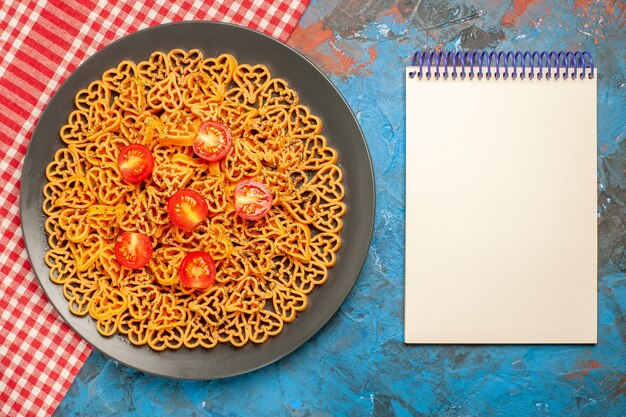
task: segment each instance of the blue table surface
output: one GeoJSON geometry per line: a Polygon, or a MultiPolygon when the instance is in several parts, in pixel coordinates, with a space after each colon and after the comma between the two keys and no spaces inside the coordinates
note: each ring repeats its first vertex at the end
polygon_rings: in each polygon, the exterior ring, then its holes
{"type": "Polygon", "coordinates": [[[377,206],[375,230],[369,255],[352,293],[328,324],[312,339],[288,357],[252,373],[216,381],[180,381],[146,375],[93,352],[54,415],[63,416],[147,415],[152,416],[403,416],[426,415],[465,416],[626,416],[626,127],[626,6],[625,2],[578,0],[571,2],[525,0],[505,1],[409,1],[313,0],[288,43],[305,54],[328,74],[351,106],[362,127],[373,159],[377,188],[377,206]],[[434,346],[404,345],[403,336],[405,121],[403,72],[414,49],[438,48],[450,50],[485,49],[508,50],[589,50],[599,68],[598,113],[598,221],[599,229],[598,342],[596,346],[434,346]]]}

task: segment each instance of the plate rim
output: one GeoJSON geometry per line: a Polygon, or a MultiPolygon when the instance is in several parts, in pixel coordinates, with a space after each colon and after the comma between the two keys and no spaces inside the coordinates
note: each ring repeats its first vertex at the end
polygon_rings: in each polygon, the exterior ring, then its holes
{"type": "MultiPolygon", "coordinates": [[[[232,377],[252,372],[276,362],[293,353],[312,338],[316,334],[335,316],[353,289],[361,273],[371,246],[374,230],[376,214],[376,182],[370,150],[356,115],[339,89],[321,69],[302,53],[289,45],[261,32],[240,25],[224,22],[201,20],[171,22],[147,27],[125,35],[102,47],[78,65],[66,79],[61,82],[47,101],[40,114],[27,145],[27,149],[22,161],[22,172],[20,176],[19,203],[19,212],[20,228],[29,262],[40,287],[46,296],[47,302],[51,304],[61,320],[71,328],[82,340],[105,356],[132,369],[152,375],[179,380],[214,380],[232,377]],[[121,42],[148,32],[161,30],[165,27],[198,25],[221,26],[243,31],[255,36],[260,36],[269,40],[280,48],[284,48],[299,56],[303,60],[323,78],[341,100],[342,105],[347,109],[359,134],[356,140],[360,139],[364,147],[371,188],[367,191],[371,192],[371,215],[367,226],[367,243],[357,258],[350,259],[360,265],[351,280],[349,288],[340,299],[336,307],[327,317],[305,334],[299,342],[272,358],[256,365],[237,372],[224,373],[202,377],[189,377],[164,373],[132,364],[105,351],[92,342],[91,337],[86,336],[77,330],[73,323],[64,316],[74,315],[66,308],[62,309],[51,301],[48,289],[43,280],[49,281],[48,274],[41,278],[35,267],[31,253],[33,249],[26,238],[27,231],[24,225],[22,214],[27,211],[24,196],[23,178],[25,174],[24,169],[26,162],[33,158],[34,149],[33,140],[42,128],[41,121],[50,104],[57,96],[62,87],[74,78],[80,76],[80,70],[85,67],[104,51],[113,48],[121,42]]],[[[89,320],[88,316],[75,316],[78,320],[89,320]]],[[[106,342],[107,338],[98,333],[97,336],[106,342]]],[[[140,349],[146,346],[129,346],[140,349]]],[[[55,289],[61,286],[53,283],[55,289]]],[[[198,349],[211,350],[199,347],[198,349]]]]}

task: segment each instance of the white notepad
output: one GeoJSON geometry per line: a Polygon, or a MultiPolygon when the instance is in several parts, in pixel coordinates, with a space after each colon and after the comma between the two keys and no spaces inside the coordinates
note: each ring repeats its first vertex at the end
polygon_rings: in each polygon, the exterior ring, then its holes
{"type": "Polygon", "coordinates": [[[406,71],[406,259],[405,286],[405,343],[595,343],[597,330],[597,183],[596,158],[596,77],[580,79],[512,79],[411,77],[419,68],[410,66],[406,71]]]}

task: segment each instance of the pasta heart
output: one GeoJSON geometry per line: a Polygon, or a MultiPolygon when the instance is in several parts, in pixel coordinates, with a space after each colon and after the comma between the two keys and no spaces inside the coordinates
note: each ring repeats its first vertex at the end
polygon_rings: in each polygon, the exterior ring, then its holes
{"type": "Polygon", "coordinates": [[[102,76],[102,82],[108,89],[119,93],[126,89],[131,82],[137,77],[138,73],[137,68],[134,62],[127,60],[123,60],[118,64],[116,68],[112,68],[104,72],[102,76]]]}
{"type": "Polygon", "coordinates": [[[306,139],[304,146],[305,147],[303,162],[299,167],[299,169],[304,170],[317,171],[326,165],[337,163],[337,154],[335,150],[327,146],[327,142],[325,137],[319,135],[315,135],[306,139]]]}
{"type": "Polygon", "coordinates": [[[242,136],[247,139],[251,145],[265,145],[266,143],[271,147],[281,147],[281,152],[289,141],[285,136],[289,119],[289,115],[287,109],[277,105],[259,108],[257,113],[249,112],[249,116],[244,125],[244,131],[242,136]]]}
{"type": "Polygon", "coordinates": [[[203,241],[201,246],[202,250],[210,254],[215,261],[218,261],[229,257],[233,250],[233,244],[228,238],[220,225],[215,225],[211,224],[209,227],[209,233],[208,238],[203,241]]]}
{"type": "Polygon", "coordinates": [[[63,207],[56,204],[57,200],[62,194],[66,189],[64,186],[66,184],[59,182],[50,182],[45,185],[43,189],[44,201],[42,208],[43,212],[48,216],[55,216],[63,207]]]}
{"type": "Polygon", "coordinates": [[[162,116],[163,130],[163,135],[159,137],[160,143],[170,145],[191,146],[197,136],[197,130],[201,120],[192,118],[185,112],[176,110],[162,116]]]}
{"type": "Polygon", "coordinates": [[[263,65],[256,65],[252,66],[247,64],[240,64],[237,67],[233,75],[233,80],[238,87],[230,89],[226,96],[237,102],[251,105],[256,103],[259,94],[270,80],[271,76],[267,67],[263,65]]]}
{"type": "Polygon", "coordinates": [[[100,102],[107,104],[110,102],[110,91],[101,81],[97,80],[91,83],[86,89],[79,90],[75,97],[75,105],[79,110],[88,112],[95,103],[100,102]]]}
{"type": "Polygon", "coordinates": [[[327,281],[328,277],[327,268],[322,264],[314,260],[305,265],[298,263],[298,268],[295,270],[293,280],[293,287],[305,294],[307,294],[315,288],[316,286],[321,285],[327,281]]]}
{"type": "Polygon", "coordinates": [[[125,138],[129,143],[139,143],[149,147],[153,144],[153,139],[160,137],[164,129],[163,124],[158,116],[152,114],[147,112],[144,112],[139,115],[132,113],[125,114],[120,124],[120,130],[121,136],[125,138]]]}
{"type": "Polygon", "coordinates": [[[217,327],[208,322],[204,316],[197,311],[193,316],[188,325],[184,337],[184,343],[187,348],[194,348],[200,346],[207,348],[211,348],[216,346],[218,342],[217,333],[217,327]]]}
{"type": "Polygon", "coordinates": [[[137,66],[137,71],[139,76],[146,84],[150,86],[165,79],[170,71],[169,66],[169,61],[165,53],[158,51],[154,51],[147,61],[140,62],[137,66]]]}
{"type": "Polygon", "coordinates": [[[294,289],[291,289],[279,284],[274,287],[272,301],[275,313],[285,322],[291,322],[296,319],[297,312],[305,310],[308,304],[308,297],[303,293],[294,289]]]}
{"type": "Polygon", "coordinates": [[[229,342],[236,347],[240,347],[246,344],[250,339],[251,330],[248,321],[249,315],[237,311],[229,313],[223,326],[218,327],[217,332],[218,342],[229,342]]]}
{"type": "Polygon", "coordinates": [[[247,277],[238,284],[235,291],[229,297],[225,304],[225,310],[228,312],[252,313],[263,309],[265,302],[259,291],[259,286],[257,280],[252,277],[247,277]]]}
{"type": "Polygon", "coordinates": [[[312,259],[322,264],[327,267],[333,266],[336,262],[336,253],[341,245],[341,239],[339,235],[328,233],[320,233],[311,240],[311,249],[312,259]]]}
{"type": "Polygon", "coordinates": [[[289,136],[301,138],[306,138],[310,136],[320,134],[322,127],[322,122],[317,116],[311,115],[309,109],[299,104],[298,106],[292,107],[289,112],[289,121],[288,128],[289,136]]]}
{"type": "Polygon", "coordinates": [[[44,260],[46,264],[50,267],[49,276],[52,281],[57,284],[64,284],[67,280],[76,276],[76,266],[72,259],[72,253],[68,246],[64,247],[60,247],[49,250],[45,255],[44,260]]]}
{"type": "Polygon", "coordinates": [[[86,212],[83,210],[79,210],[72,208],[67,208],[62,210],[59,216],[59,225],[65,232],[67,238],[72,242],[79,243],[85,240],[89,234],[91,229],[89,224],[86,220],[86,212]]]}
{"type": "Polygon", "coordinates": [[[203,71],[198,71],[188,75],[186,82],[186,88],[183,93],[183,100],[186,107],[190,108],[195,107],[199,109],[206,110],[213,104],[219,104],[223,102],[225,92],[221,86],[217,84],[203,71]]]}
{"type": "Polygon", "coordinates": [[[100,258],[100,254],[104,247],[104,242],[102,238],[94,234],[92,234],[75,247],[74,256],[78,272],[87,270],[90,266],[100,258]]]}
{"type": "Polygon", "coordinates": [[[250,336],[250,340],[255,343],[263,343],[271,336],[275,336],[281,332],[283,328],[283,320],[276,314],[266,310],[262,310],[253,316],[249,323],[251,327],[250,336]]]}
{"type": "Polygon", "coordinates": [[[87,220],[93,231],[105,239],[115,239],[119,233],[119,217],[124,214],[125,205],[108,206],[102,205],[96,205],[90,207],[87,211],[87,220]]]}
{"type": "Polygon", "coordinates": [[[55,154],[53,161],[46,167],[46,176],[49,181],[62,182],[74,176],[84,176],[84,170],[76,148],[70,145],[69,147],[59,149],[55,154]]]}
{"type": "Polygon", "coordinates": [[[212,286],[189,304],[190,311],[198,313],[202,315],[207,323],[213,326],[217,326],[224,322],[226,318],[226,310],[225,306],[228,299],[228,294],[222,287],[216,286],[212,286]]]}
{"type": "Polygon", "coordinates": [[[93,220],[98,221],[102,220],[107,221],[115,221],[124,214],[125,208],[123,204],[113,206],[103,205],[93,205],[87,209],[87,216],[88,220],[93,220]]]}
{"type": "Polygon", "coordinates": [[[276,238],[275,247],[277,251],[292,257],[306,262],[311,259],[311,251],[310,247],[311,241],[310,231],[308,227],[298,223],[292,223],[284,234],[276,238]]]}
{"type": "Polygon", "coordinates": [[[232,151],[222,160],[221,164],[222,170],[228,179],[233,182],[237,182],[246,177],[252,178],[258,175],[262,169],[262,165],[258,158],[248,148],[245,144],[239,141],[235,141],[233,144],[234,151],[232,151]]]}
{"type": "Polygon", "coordinates": [[[203,61],[202,53],[197,49],[192,49],[188,51],[180,49],[173,49],[167,54],[169,61],[171,71],[177,75],[178,85],[182,87],[186,85],[187,77],[192,74],[198,71],[203,61]]]}
{"type": "Polygon", "coordinates": [[[148,318],[158,296],[158,290],[153,285],[141,285],[129,292],[130,298],[129,307],[128,309],[133,318],[142,320],[148,318]]]}
{"type": "Polygon", "coordinates": [[[188,188],[197,191],[206,199],[210,214],[211,213],[216,214],[225,210],[227,202],[226,192],[223,185],[223,181],[217,178],[207,177],[206,179],[199,181],[195,181],[189,184],[188,188]]]}
{"type": "Polygon", "coordinates": [[[321,198],[317,192],[313,190],[309,191],[302,191],[288,195],[279,200],[279,204],[289,212],[298,222],[306,224],[311,224],[317,219],[318,215],[317,206],[321,198]]]}
{"type": "Polygon", "coordinates": [[[121,114],[117,111],[113,109],[104,101],[95,101],[89,108],[89,114],[88,118],[89,122],[89,130],[87,133],[87,140],[93,140],[99,135],[115,131],[119,126],[121,122],[121,114]]]}
{"type": "Polygon", "coordinates": [[[215,83],[221,86],[223,91],[225,91],[228,84],[232,81],[234,72],[238,65],[234,56],[227,54],[223,54],[215,58],[210,58],[204,59],[200,67],[201,70],[209,75],[209,78],[215,81],[215,83]]]}
{"type": "Polygon", "coordinates": [[[317,172],[313,178],[307,185],[309,187],[314,190],[325,200],[330,203],[336,202],[341,200],[345,194],[345,190],[341,182],[343,175],[341,170],[335,165],[325,165],[317,172]]]}
{"type": "MultiPolygon", "coordinates": [[[[115,256],[114,247],[114,243],[106,243],[100,253],[99,258],[99,263],[106,274],[110,278],[114,285],[119,285],[121,281],[123,281],[125,277],[129,272],[129,270],[122,267],[122,266],[117,260],[115,256]]],[[[111,237],[114,239],[116,236],[111,237]]]]}
{"type": "Polygon", "coordinates": [[[287,139],[280,129],[276,127],[272,128],[263,125],[263,123],[257,119],[253,119],[250,123],[246,123],[243,134],[245,144],[258,155],[259,159],[266,165],[273,168],[278,168],[279,162],[284,155],[289,156],[294,153],[298,153],[298,149],[287,145],[287,139]]]}
{"type": "Polygon", "coordinates": [[[133,113],[138,115],[144,113],[146,106],[146,102],[144,86],[142,81],[135,77],[130,79],[129,79],[121,89],[118,96],[114,98],[113,108],[124,114],[133,113]]]}
{"type": "Polygon", "coordinates": [[[296,270],[302,265],[297,261],[292,259],[284,255],[275,255],[272,259],[272,267],[268,273],[268,280],[274,285],[278,283],[288,287],[292,285],[296,270]]]}
{"type": "Polygon", "coordinates": [[[169,190],[179,190],[185,188],[188,182],[190,181],[194,174],[194,170],[188,166],[179,163],[171,162],[166,162],[155,166],[152,176],[154,183],[162,189],[169,190]]]}
{"type": "Polygon", "coordinates": [[[265,85],[259,95],[259,107],[278,106],[290,106],[298,104],[298,94],[288,86],[287,82],[279,78],[275,78],[265,85]]]}
{"type": "Polygon", "coordinates": [[[183,104],[183,99],[182,94],[177,84],[176,75],[171,72],[166,78],[160,81],[156,82],[148,92],[147,97],[147,103],[149,107],[157,111],[172,112],[181,108],[183,104]]]}
{"type": "Polygon", "coordinates": [[[55,202],[57,206],[74,208],[77,209],[85,209],[95,203],[96,199],[95,195],[89,187],[87,177],[77,175],[69,178],[65,183],[65,187],[55,202]]]}
{"type": "Polygon", "coordinates": [[[64,282],[63,287],[63,293],[69,304],[69,308],[72,313],[79,316],[85,316],[89,311],[93,294],[95,293],[98,287],[96,281],[89,281],[76,277],[71,277],[64,282]]]}
{"type": "Polygon", "coordinates": [[[187,315],[187,311],[177,304],[175,300],[171,294],[159,294],[158,298],[155,302],[155,309],[152,311],[148,327],[152,330],[161,330],[183,325],[186,323],[187,315]]]}
{"type": "Polygon", "coordinates": [[[104,205],[111,206],[116,206],[125,197],[127,193],[135,189],[137,185],[131,185],[123,181],[118,171],[117,165],[113,163],[104,163],[100,166],[93,167],[87,171],[86,177],[89,188],[92,193],[96,195],[99,202],[104,205]]]}
{"type": "Polygon", "coordinates": [[[120,228],[125,231],[134,232],[140,232],[149,236],[153,235],[155,231],[148,219],[148,201],[144,194],[140,194],[126,205],[124,214],[120,222],[120,228]]]}
{"type": "Polygon", "coordinates": [[[155,250],[152,258],[147,265],[154,275],[158,283],[165,286],[170,286],[176,284],[178,281],[178,267],[186,254],[186,251],[182,248],[171,246],[165,246],[155,250]]]}
{"type": "Polygon", "coordinates": [[[188,248],[188,249],[201,250],[206,240],[210,239],[210,233],[209,222],[206,218],[203,222],[198,225],[191,231],[184,230],[177,227],[172,229],[171,234],[175,242],[180,246],[188,248]]]}
{"type": "Polygon", "coordinates": [[[99,280],[98,282],[97,289],[90,304],[89,313],[95,320],[106,320],[119,315],[127,309],[128,303],[127,295],[121,291],[113,287],[105,280],[99,280]]]}
{"type": "Polygon", "coordinates": [[[148,196],[148,208],[147,215],[150,222],[159,225],[166,225],[170,223],[170,220],[167,211],[167,204],[168,196],[151,185],[146,187],[146,191],[148,196]]]}
{"type": "Polygon", "coordinates": [[[245,259],[248,263],[252,274],[258,276],[262,276],[269,271],[273,264],[271,259],[275,252],[273,240],[261,237],[250,241],[244,248],[243,254],[245,259]]]}
{"type": "Polygon", "coordinates": [[[79,149],[84,148],[88,142],[88,138],[90,129],[89,122],[89,112],[87,111],[74,110],[69,114],[67,123],[60,129],[60,136],[63,142],[69,145],[73,145],[79,149]]]}
{"type": "Polygon", "coordinates": [[[123,281],[123,287],[128,296],[128,311],[133,318],[143,320],[149,317],[155,304],[158,300],[159,294],[158,288],[154,284],[142,282],[145,280],[141,276],[148,276],[143,272],[134,272],[123,281]]]}
{"type": "Polygon", "coordinates": [[[150,329],[148,343],[152,349],[160,351],[167,349],[179,349],[184,343],[185,328],[182,324],[170,327],[166,327],[158,329],[150,329]]]}
{"type": "Polygon", "coordinates": [[[134,319],[128,311],[120,316],[120,324],[118,327],[121,333],[126,334],[130,342],[134,345],[139,346],[147,344],[151,332],[148,328],[148,326],[144,320],[134,319]]]}
{"type": "Polygon", "coordinates": [[[325,232],[337,234],[343,229],[343,222],[341,218],[347,211],[345,203],[342,202],[329,203],[318,205],[318,214],[313,224],[318,229],[325,232]]]}
{"type": "Polygon", "coordinates": [[[84,157],[91,166],[96,166],[107,163],[117,164],[117,156],[122,149],[131,143],[127,140],[122,138],[111,133],[104,133],[85,146],[84,153],[84,157]]]}
{"type": "Polygon", "coordinates": [[[99,319],[96,323],[96,327],[98,331],[101,335],[109,337],[116,333],[118,326],[119,320],[119,316],[115,315],[107,319],[99,319]]]}

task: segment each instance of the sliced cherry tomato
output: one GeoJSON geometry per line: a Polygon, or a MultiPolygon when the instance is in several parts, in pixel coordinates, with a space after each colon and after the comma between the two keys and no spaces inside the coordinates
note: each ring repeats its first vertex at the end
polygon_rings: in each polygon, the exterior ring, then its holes
{"type": "Polygon", "coordinates": [[[179,277],[182,285],[188,288],[204,289],[214,284],[216,275],[216,267],[213,258],[207,253],[198,251],[187,254],[184,259],[183,259],[179,268],[179,277]]]}
{"type": "Polygon", "coordinates": [[[208,214],[208,205],[205,198],[198,192],[188,189],[178,191],[172,195],[168,201],[168,214],[173,224],[182,229],[187,230],[191,230],[206,219],[208,214]]]}
{"type": "Polygon", "coordinates": [[[270,191],[266,185],[260,182],[253,180],[243,180],[238,183],[234,190],[235,196],[235,210],[236,214],[245,219],[250,220],[256,220],[260,219],[270,211],[273,199],[270,191]]]}
{"type": "Polygon", "coordinates": [[[118,154],[118,163],[122,177],[126,182],[136,183],[140,182],[147,178],[151,175],[154,165],[154,159],[150,151],[146,146],[139,144],[132,144],[126,147],[118,154]]]}
{"type": "Polygon", "coordinates": [[[229,129],[223,123],[216,121],[205,121],[199,126],[197,136],[193,143],[193,147],[194,151],[199,157],[208,161],[218,161],[224,158],[228,153],[232,147],[232,135],[229,129]]]}
{"type": "Polygon", "coordinates": [[[151,240],[146,234],[138,232],[124,232],[118,236],[114,248],[116,258],[121,265],[130,269],[137,269],[142,267],[148,263],[152,257],[153,250],[151,240]]]}

